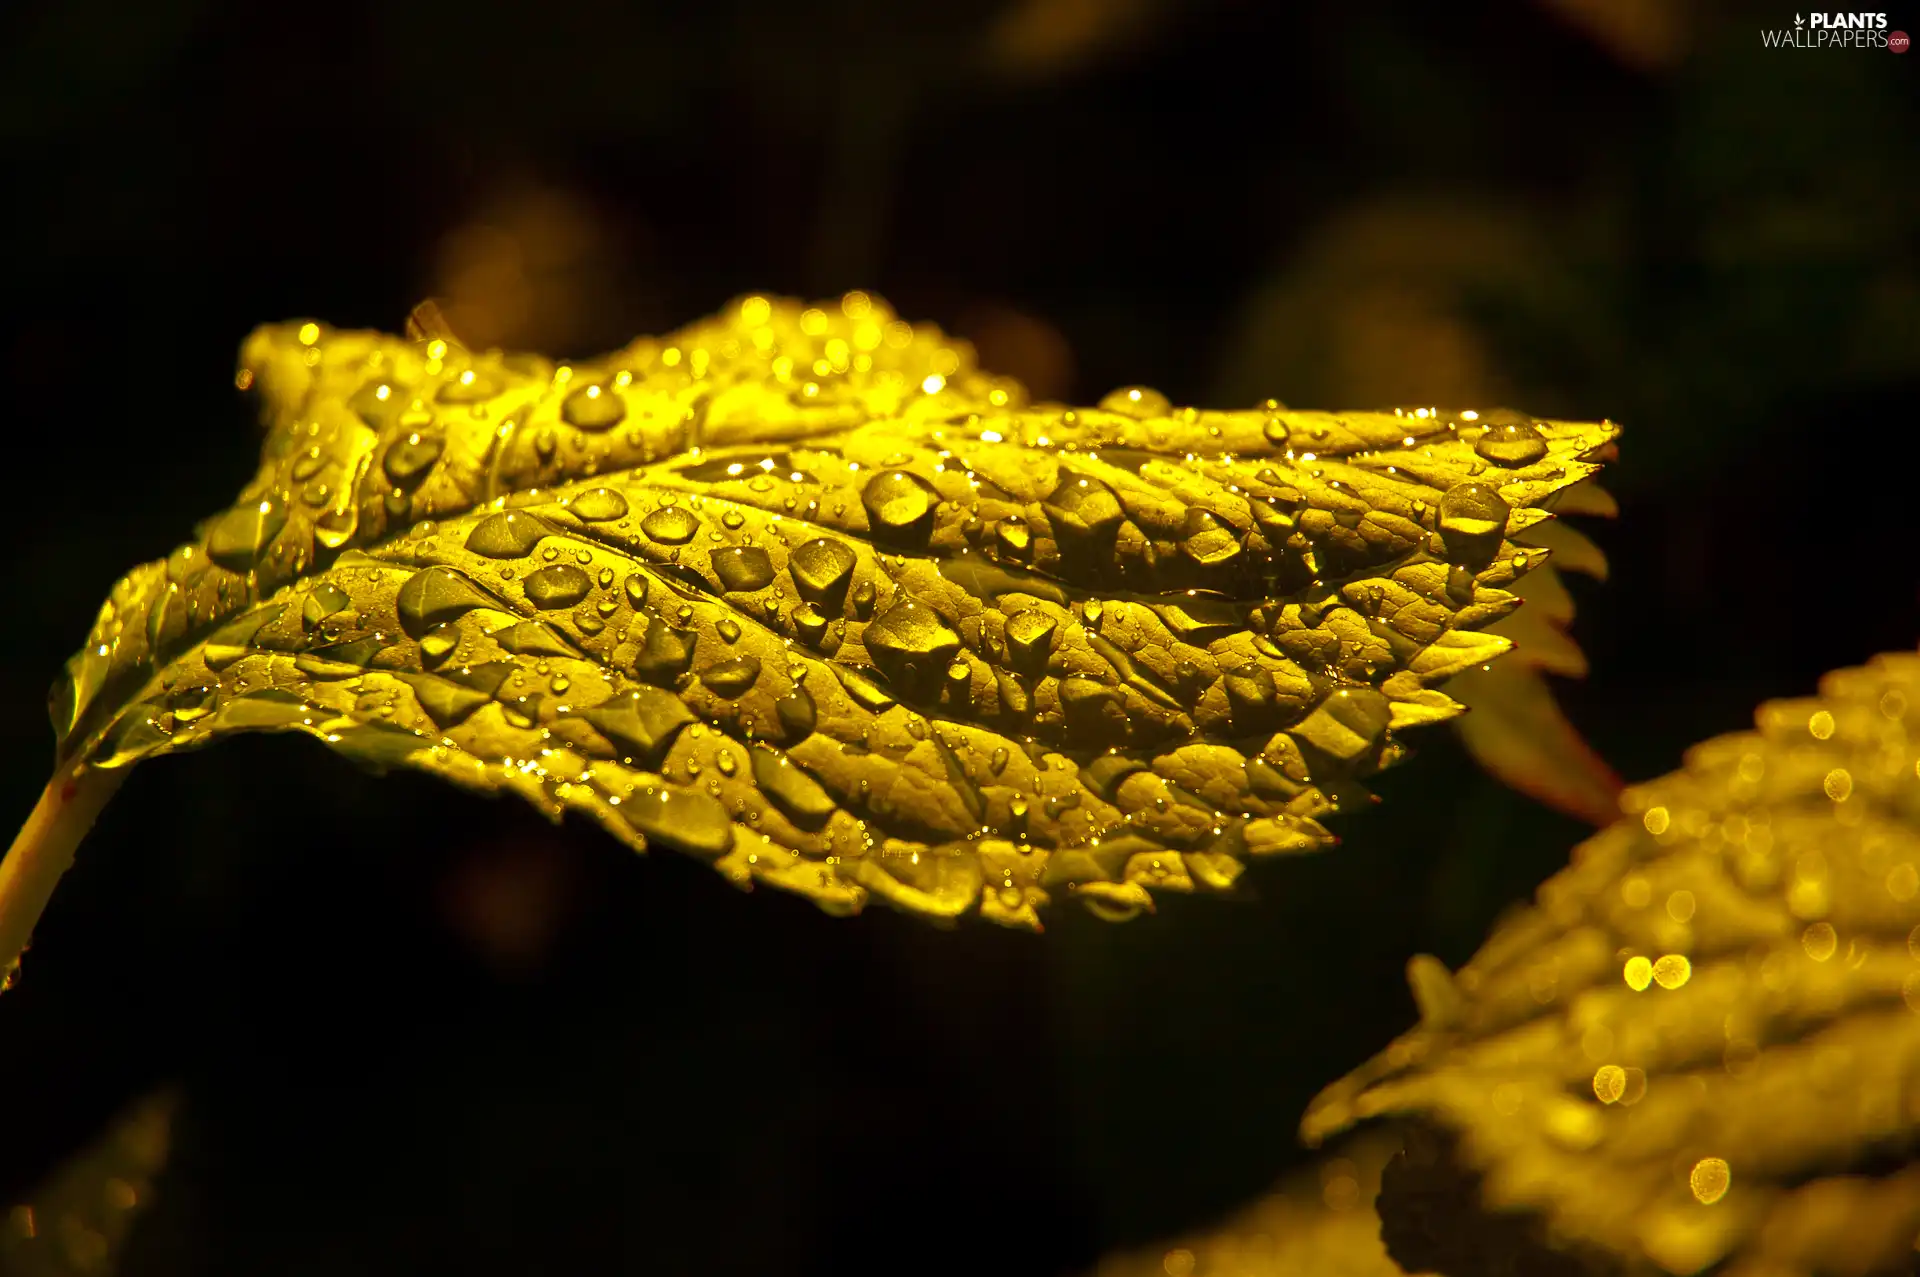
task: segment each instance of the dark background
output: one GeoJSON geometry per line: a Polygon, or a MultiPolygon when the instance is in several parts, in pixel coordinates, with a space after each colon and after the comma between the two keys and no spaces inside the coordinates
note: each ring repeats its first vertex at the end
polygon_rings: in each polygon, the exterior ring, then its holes
{"type": "MultiPolygon", "coordinates": [[[[675,13],[642,6],[85,0],[0,11],[0,156],[5,162],[6,623],[0,626],[0,809],[26,815],[51,761],[43,692],[120,570],[166,552],[253,473],[254,428],[231,380],[238,341],[258,322],[304,315],[389,330],[431,292],[466,339],[583,354],[695,318],[748,289],[822,296],[860,285],[977,340],[985,362],[1076,402],[1137,381],[1207,406],[1495,403],[1624,423],[1609,585],[1577,588],[1593,677],[1561,689],[1572,719],[1630,781],[1671,770],[1692,741],[1746,725],[1754,704],[1918,637],[1919,58],[1760,47],[1789,10],[1575,0],[1442,6],[1411,0],[1307,9],[1223,0],[1021,0],[1020,5],[726,0],[675,13]]],[[[945,934],[883,910],[846,922],[769,891],[740,897],[706,869],[405,776],[374,781],[306,739],[260,738],[139,768],[89,839],[0,1015],[0,1201],[25,1188],[135,1096],[168,1079],[185,1085],[176,1156],[131,1244],[133,1274],[1060,1272],[1232,1211],[1304,1158],[1292,1130],[1308,1098],[1411,1021],[1401,966],[1417,950],[1464,961],[1497,914],[1560,864],[1583,829],[1482,777],[1447,732],[1433,731],[1331,854],[1255,868],[1252,902],[1176,901],[1125,927],[1058,910],[1044,939],[971,924],[945,934]]]]}

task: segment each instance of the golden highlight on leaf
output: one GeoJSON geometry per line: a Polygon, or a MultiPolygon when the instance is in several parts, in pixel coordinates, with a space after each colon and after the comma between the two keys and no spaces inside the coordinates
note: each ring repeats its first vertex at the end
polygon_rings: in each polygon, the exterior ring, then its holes
{"type": "MultiPolygon", "coordinates": [[[[1576,849],[1571,866],[1541,886],[1536,906],[1501,926],[1451,982],[1452,1016],[1430,1018],[1314,1102],[1302,1130],[1313,1141],[1387,1113],[1416,1117],[1454,1142],[1409,1173],[1430,1183],[1447,1159],[1478,1180],[1484,1209],[1535,1214],[1561,1250],[1611,1257],[1616,1271],[1690,1274],[1723,1262],[1729,1274],[1904,1273],[1920,1230],[1920,1176],[1907,1155],[1920,1128],[1920,818],[1920,655],[1903,652],[1827,676],[1816,699],[1767,703],[1757,714],[1758,731],[1711,740],[1689,752],[1684,770],[1627,791],[1623,819],[1576,849]]],[[[1390,1183],[1381,1214],[1423,1210],[1411,1198],[1397,1209],[1390,1183]]],[[[1446,978],[1438,963],[1426,960],[1426,981],[1446,978]]]]}
{"type": "Polygon", "coordinates": [[[657,844],[706,859],[737,884],[769,883],[847,913],[876,898],[939,920],[973,911],[1005,925],[1038,927],[1040,906],[1065,893],[1114,918],[1150,907],[1153,890],[1227,890],[1249,857],[1325,846],[1324,814],[1367,798],[1358,781],[1401,755],[1398,730],[1459,712],[1436,684],[1500,654],[1507,641],[1473,633],[1518,605],[1510,586],[1546,554],[1518,543],[1553,496],[1593,473],[1612,425],[1522,420],[1491,427],[1471,414],[1176,410],[1152,390],[1118,391],[1093,409],[1029,406],[1021,386],[978,370],[965,347],[857,292],[817,306],[753,296],[688,329],[579,364],[464,350],[427,314],[408,340],[305,323],[260,329],[242,355],[269,427],[261,470],[236,503],[166,560],[137,568],[118,584],[54,699],[63,763],[111,769],[246,730],[302,731],[375,768],[405,764],[476,790],[516,793],[555,818],[579,810],[637,849],[657,844]]]}

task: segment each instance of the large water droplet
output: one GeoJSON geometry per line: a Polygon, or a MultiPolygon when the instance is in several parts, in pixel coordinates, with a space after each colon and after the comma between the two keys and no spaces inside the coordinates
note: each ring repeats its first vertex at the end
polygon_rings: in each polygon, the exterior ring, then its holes
{"type": "Polygon", "coordinates": [[[430,674],[400,674],[399,678],[412,689],[421,708],[441,728],[457,725],[490,700],[488,693],[430,674]]]}
{"type": "Polygon", "coordinates": [[[593,588],[592,579],[587,572],[572,564],[556,564],[531,573],[524,579],[523,586],[528,600],[542,610],[570,608],[587,596],[593,588]]]}
{"type": "Polygon", "coordinates": [[[732,848],[733,826],[725,807],[715,798],[692,790],[660,789],[639,794],[620,808],[629,823],[650,842],[700,856],[720,856],[732,848]]]}
{"type": "Polygon", "coordinates": [[[1057,626],[1055,621],[1045,613],[1031,610],[1015,614],[1006,622],[1005,631],[1009,661],[1023,672],[1035,673],[1044,667],[1050,653],[1057,626]]]}
{"type": "Polygon", "coordinates": [[[729,699],[734,699],[746,693],[758,681],[762,666],[758,658],[743,655],[719,662],[703,670],[700,676],[701,682],[716,694],[729,699]]]}
{"type": "Polygon", "coordinates": [[[714,573],[721,580],[723,592],[743,592],[761,589],[773,580],[774,569],[766,550],[756,546],[722,548],[714,551],[710,559],[714,573]]]}
{"type": "Polygon", "coordinates": [[[430,668],[436,667],[445,661],[458,647],[460,636],[458,628],[451,624],[442,624],[431,629],[420,637],[419,642],[423,664],[430,668]]]}
{"type": "Polygon", "coordinates": [[[654,687],[641,687],[582,713],[582,717],[616,744],[641,767],[657,768],[664,759],[677,733],[698,720],[677,697],[654,687]]]}
{"type": "Polygon", "coordinates": [[[621,395],[611,387],[597,384],[582,385],[569,393],[563,402],[561,412],[563,420],[581,430],[598,431],[609,429],[623,420],[626,414],[626,406],[621,395]]]}
{"type": "Polygon", "coordinates": [[[928,481],[907,470],[884,470],[872,476],[862,489],[861,500],[868,516],[870,530],[876,539],[893,546],[917,547],[924,545],[931,531],[934,510],[941,500],[939,494],[928,481]]]}
{"type": "Polygon", "coordinates": [[[997,549],[1005,556],[1024,561],[1031,554],[1032,546],[1031,531],[1025,519],[1018,515],[1011,515],[999,521],[995,528],[995,540],[997,549]]]}
{"type": "Polygon", "coordinates": [[[1062,470],[1060,482],[1043,503],[1055,536],[1064,550],[1070,548],[1091,553],[1105,547],[1110,550],[1113,538],[1124,518],[1124,511],[1112,490],[1100,480],[1062,470]]]}
{"type": "Polygon", "coordinates": [[[535,516],[522,512],[491,513],[473,528],[466,539],[464,548],[473,553],[493,559],[510,559],[523,557],[530,553],[542,538],[552,533],[553,529],[535,516]]]}
{"type": "Polygon", "coordinates": [[[1475,445],[1475,454],[1496,465],[1511,468],[1530,465],[1545,456],[1549,445],[1535,425],[1520,414],[1501,411],[1487,415],[1485,431],[1475,445]]]}
{"type": "Polygon", "coordinates": [[[824,826],[839,805],[816,779],[784,755],[765,748],[751,750],[751,766],[754,779],[760,790],[793,823],[804,830],[815,831],[824,826]]]}
{"type": "Polygon", "coordinates": [[[590,490],[575,497],[566,508],[577,517],[586,521],[607,521],[622,518],[629,512],[629,505],[625,497],[617,490],[602,487],[590,490]]]}
{"type": "Polygon", "coordinates": [[[1189,508],[1185,516],[1181,549],[1190,558],[1203,566],[1215,566],[1229,561],[1241,554],[1243,548],[1234,529],[1212,513],[1198,508],[1189,508]]]}
{"type": "Polygon", "coordinates": [[[789,554],[789,568],[801,598],[837,614],[843,607],[847,588],[857,561],[856,553],[844,543],[823,537],[803,543],[789,554]]]}
{"type": "Polygon", "coordinates": [[[1455,485],[1441,499],[1438,509],[1438,526],[1450,559],[1467,561],[1488,560],[1497,552],[1504,536],[1510,511],[1508,503],[1489,485],[1469,482],[1455,485]]]}
{"type": "Polygon", "coordinates": [[[273,500],[262,500],[235,507],[221,516],[208,533],[207,553],[214,562],[236,573],[250,570],[268,545],[286,524],[287,514],[284,504],[273,500]]]}
{"type": "Polygon", "coordinates": [[[551,626],[539,621],[523,621],[491,634],[491,638],[504,650],[521,656],[577,657],[582,654],[551,626]]]}
{"type": "Polygon", "coordinates": [[[961,647],[961,638],[932,607],[896,595],[896,601],[866,626],[861,641],[890,679],[926,692],[937,686],[947,666],[961,647]]]}
{"type": "Polygon", "coordinates": [[[349,607],[352,601],[345,591],[332,582],[321,581],[311,589],[303,605],[302,613],[304,624],[309,628],[317,626],[323,621],[349,607]]]}
{"type": "Polygon", "coordinates": [[[508,611],[499,600],[482,590],[468,578],[451,568],[436,566],[417,573],[400,588],[397,600],[397,611],[403,627],[410,637],[417,638],[433,625],[454,619],[475,608],[496,608],[508,611]]]}
{"type": "Polygon", "coordinates": [[[634,659],[634,672],[651,681],[665,683],[677,678],[688,669],[696,648],[698,636],[694,631],[673,629],[658,617],[651,617],[641,650],[634,659]]]}
{"type": "Polygon", "coordinates": [[[640,525],[642,532],[650,538],[663,544],[674,545],[683,544],[692,539],[700,527],[698,519],[683,507],[674,506],[656,509],[643,518],[640,525]]]}
{"type": "Polygon", "coordinates": [[[795,686],[789,694],[776,701],[775,712],[788,743],[800,741],[814,731],[816,722],[816,705],[812,697],[803,687],[795,686]]]}
{"type": "Polygon", "coordinates": [[[443,452],[444,440],[438,435],[428,435],[415,433],[397,440],[387,448],[382,464],[383,471],[394,484],[403,488],[412,488],[424,479],[443,452]]]}
{"type": "Polygon", "coordinates": [[[1141,386],[1130,386],[1114,390],[1101,399],[1098,406],[1104,410],[1122,413],[1142,419],[1167,415],[1171,410],[1171,403],[1164,394],[1149,387],[1141,386]]]}
{"type": "Polygon", "coordinates": [[[501,388],[498,382],[488,374],[473,369],[469,369],[448,378],[439,388],[436,397],[439,402],[451,404],[475,404],[492,398],[500,393],[501,388]]]}

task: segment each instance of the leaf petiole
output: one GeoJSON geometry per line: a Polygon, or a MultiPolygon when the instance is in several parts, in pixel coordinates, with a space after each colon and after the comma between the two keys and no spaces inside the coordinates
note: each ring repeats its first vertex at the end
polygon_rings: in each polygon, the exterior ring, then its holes
{"type": "Polygon", "coordinates": [[[23,951],[61,876],[73,862],[77,848],[121,782],[124,769],[103,769],[83,763],[56,772],[0,864],[0,989],[11,983],[23,951]]]}

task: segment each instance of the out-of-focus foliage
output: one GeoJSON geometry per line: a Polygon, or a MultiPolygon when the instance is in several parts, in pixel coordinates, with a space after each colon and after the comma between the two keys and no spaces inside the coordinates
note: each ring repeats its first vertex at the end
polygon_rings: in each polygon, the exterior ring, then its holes
{"type": "Polygon", "coordinates": [[[13,1204],[0,1222],[0,1277],[99,1277],[113,1271],[119,1249],[137,1213],[151,1201],[154,1178],[167,1158],[174,1097],[162,1093],[142,1100],[117,1119],[99,1139],[73,1157],[25,1199],[13,1204]]]}
{"type": "Polygon", "coordinates": [[[1592,474],[1615,429],[1510,415],[1176,410],[1152,390],[1119,390],[1094,409],[1026,408],[1023,388],[975,369],[968,351],[857,292],[826,308],[748,297],[715,320],[581,364],[466,351],[423,312],[411,341],[299,323],[261,330],[247,344],[239,380],[264,392],[268,435],[256,480],[192,542],[121,580],[54,698],[63,758],[111,768],[247,730],[303,731],[372,766],[417,766],[473,789],[518,793],[552,816],[581,810],[636,848],[656,843],[705,858],[741,886],[764,881],[849,913],[873,896],[939,919],[967,912],[1025,927],[1058,889],[1113,917],[1150,907],[1150,890],[1228,890],[1250,856],[1315,849],[1331,840],[1317,818],[1367,796],[1357,782],[1403,753],[1396,731],[1459,712],[1435,684],[1503,653],[1508,640],[1472,633],[1519,605],[1509,586],[1545,556],[1517,542],[1552,516],[1542,507],[1592,474]]]}
{"type": "Polygon", "coordinates": [[[1757,714],[1758,731],[1710,740],[1689,752],[1684,770],[1628,791],[1625,818],[1576,849],[1571,866],[1540,887],[1537,904],[1505,922],[1456,976],[1425,956],[1409,966],[1422,1024],[1314,1102],[1302,1129],[1314,1141],[1376,1115],[1414,1116],[1440,1135],[1415,1141],[1399,1183],[1391,1171],[1380,1207],[1396,1257],[1410,1268],[1442,1266],[1459,1277],[1493,1264],[1519,1234],[1455,1208],[1475,1181],[1485,1211],[1528,1213],[1539,1224],[1523,1245],[1572,1257],[1589,1271],[1693,1273],[1718,1263],[1743,1277],[1906,1272],[1920,1228],[1920,1169],[1909,1159],[1920,1122],[1914,1079],[1920,1054],[1920,674],[1920,656],[1903,652],[1827,676],[1817,698],[1767,703],[1757,714]]]}
{"type": "MultiPolygon", "coordinates": [[[[1574,614],[1573,600],[1560,576],[1563,570],[1605,580],[1607,559],[1592,541],[1562,518],[1542,525],[1529,534],[1528,543],[1551,550],[1551,561],[1514,588],[1526,605],[1488,628],[1516,645],[1508,658],[1486,669],[1464,671],[1448,688],[1471,712],[1456,721],[1464,743],[1482,766],[1511,786],[1555,808],[1598,826],[1617,816],[1620,781],[1568,721],[1545,678],[1549,674],[1580,679],[1588,673],[1587,658],[1568,633],[1574,614]]],[[[1560,513],[1612,514],[1614,507],[1604,490],[1589,482],[1566,492],[1555,509],[1560,513]]]]}
{"type": "Polygon", "coordinates": [[[1144,1249],[1104,1258],[1090,1277],[1401,1277],[1402,1271],[1386,1253],[1374,1207],[1384,1166],[1400,1149],[1400,1140],[1389,1132],[1374,1131],[1346,1142],[1337,1154],[1290,1176],[1268,1194],[1221,1225],[1144,1249]]]}

